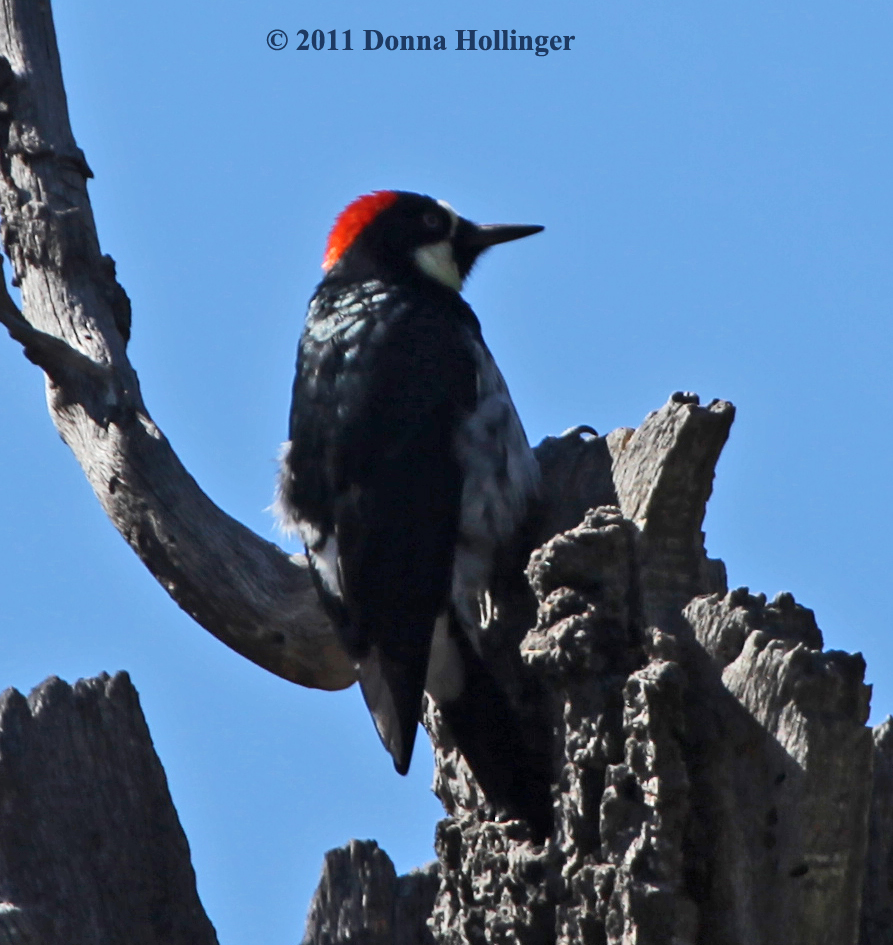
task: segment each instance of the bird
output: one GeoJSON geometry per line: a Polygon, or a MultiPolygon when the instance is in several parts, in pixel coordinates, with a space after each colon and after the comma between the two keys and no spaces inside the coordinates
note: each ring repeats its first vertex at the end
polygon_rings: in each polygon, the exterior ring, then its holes
{"type": "Polygon", "coordinates": [[[496,552],[519,529],[539,493],[539,469],[504,379],[484,341],[478,319],[460,293],[476,261],[487,248],[541,232],[542,225],[473,224],[444,201],[408,191],[380,190],[356,198],[337,216],[325,248],[322,279],[311,298],[298,349],[287,442],[283,446],[274,507],[282,524],[303,539],[316,589],[346,651],[356,666],[363,695],[381,740],[401,775],[409,770],[425,691],[435,702],[489,802],[526,821],[540,841],[550,831],[552,811],[548,786],[531,777],[527,739],[516,713],[480,652],[479,625],[496,552]]]}

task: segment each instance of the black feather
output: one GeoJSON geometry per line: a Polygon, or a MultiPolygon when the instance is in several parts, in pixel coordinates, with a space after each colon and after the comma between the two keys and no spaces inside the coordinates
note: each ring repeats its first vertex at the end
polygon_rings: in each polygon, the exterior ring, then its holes
{"type": "Polygon", "coordinates": [[[461,473],[452,447],[457,424],[475,407],[476,370],[468,350],[467,332],[479,332],[473,313],[454,291],[420,293],[411,286],[384,286],[377,282],[343,287],[324,284],[314,302],[300,346],[291,422],[291,444],[286,460],[290,473],[288,501],[323,535],[337,535],[341,599],[328,601],[344,645],[360,666],[364,694],[380,735],[401,773],[408,768],[418,720],[434,623],[448,602],[461,499],[461,473]],[[344,314],[350,306],[360,307],[360,318],[344,314]]]}

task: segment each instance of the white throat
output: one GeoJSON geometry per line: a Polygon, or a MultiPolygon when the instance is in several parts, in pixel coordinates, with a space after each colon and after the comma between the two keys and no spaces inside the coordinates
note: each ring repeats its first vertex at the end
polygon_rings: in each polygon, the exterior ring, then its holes
{"type": "Polygon", "coordinates": [[[422,246],[414,251],[414,260],[419,269],[427,275],[445,285],[458,291],[462,289],[463,281],[454,258],[451,240],[448,238],[438,242],[422,246]]]}

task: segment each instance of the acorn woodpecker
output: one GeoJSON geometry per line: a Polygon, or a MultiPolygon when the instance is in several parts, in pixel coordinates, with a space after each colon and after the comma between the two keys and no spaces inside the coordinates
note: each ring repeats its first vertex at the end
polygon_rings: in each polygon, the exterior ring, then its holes
{"type": "Polygon", "coordinates": [[[408,772],[425,689],[435,701],[488,800],[527,820],[540,839],[550,831],[552,812],[547,786],[531,787],[525,735],[507,698],[479,653],[478,628],[496,550],[517,531],[537,490],[539,471],[504,380],[482,338],[478,319],[459,293],[476,260],[486,248],[542,231],[537,225],[477,225],[459,216],[447,203],[410,192],[380,191],[357,198],[338,217],[328,239],[323,265],[325,275],[311,300],[298,350],[288,441],[284,446],[275,507],[284,524],[297,530],[306,546],[317,589],[347,651],[358,667],[362,692],[380,736],[400,774],[408,772]]]}

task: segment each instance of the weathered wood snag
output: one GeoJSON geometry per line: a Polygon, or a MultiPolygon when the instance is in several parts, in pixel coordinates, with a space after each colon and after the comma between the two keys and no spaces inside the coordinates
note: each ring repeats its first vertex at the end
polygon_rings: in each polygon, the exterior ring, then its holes
{"type": "Polygon", "coordinates": [[[74,687],[51,677],[26,698],[12,688],[0,696],[0,940],[5,945],[112,945],[216,945],[218,939],[199,902],[188,846],[170,798],[165,775],[152,747],[136,693],[126,673],[79,681],[74,687]]]}
{"type": "MultiPolygon", "coordinates": [[[[533,756],[551,762],[555,829],[546,846],[534,846],[524,823],[503,820],[486,803],[433,706],[425,711],[436,754],[435,789],[448,814],[436,830],[437,863],[402,878],[371,841],[330,852],[308,922],[305,943],[592,945],[843,945],[893,943],[893,736],[889,720],[871,734],[862,657],[826,651],[812,614],[784,593],[770,603],[744,588],[728,592],[723,564],[706,557],[701,529],[715,464],[734,418],[732,405],[678,393],[639,427],[599,437],[580,427],[537,448],[545,483],[543,503],[501,563],[482,646],[526,723],[533,756]]],[[[126,350],[132,313],[110,258],[101,253],[86,189],[89,168],[71,133],[48,1],[6,0],[0,6],[0,207],[3,245],[21,289],[22,312],[0,288],[0,322],[45,375],[49,412],[114,525],[177,604],[227,645],[270,671],[303,685],[335,690],[352,684],[355,674],[317,602],[303,556],[290,557],[214,507],[184,468],[146,409],[126,350]]],[[[0,703],[0,941],[24,945],[213,943],[215,934],[198,901],[186,845],[133,690],[125,675],[68,685],[51,679],[26,699],[10,689],[0,703]]]]}
{"type": "MultiPolygon", "coordinates": [[[[867,730],[868,696],[861,656],[822,651],[822,637],[811,612],[783,593],[771,602],[742,588],[728,592],[722,563],[706,558],[701,526],[718,456],[733,420],[732,405],[716,401],[703,408],[692,395],[677,394],[635,431],[621,430],[601,439],[572,432],[538,447],[548,486],[544,541],[531,557],[526,574],[536,597],[535,625],[521,639],[519,661],[501,664],[510,686],[530,711],[552,727],[556,832],[546,847],[534,847],[523,823],[495,821],[433,710],[426,717],[436,745],[435,788],[450,816],[438,826],[436,842],[440,883],[429,921],[435,941],[455,944],[491,942],[544,943],[693,943],[705,945],[836,945],[893,941],[890,876],[893,815],[890,723],[867,730]],[[580,514],[581,522],[549,538],[553,524],[580,514]],[[872,800],[873,754],[877,772],[872,800]]],[[[304,944],[362,941],[362,917],[352,927],[339,912],[337,933],[318,897],[313,906],[304,944]]],[[[487,644],[497,653],[523,629],[498,619],[492,630],[504,640],[487,644]]],[[[328,881],[325,901],[345,902],[328,881]]],[[[355,890],[361,873],[347,871],[345,881],[355,890]]]]}

